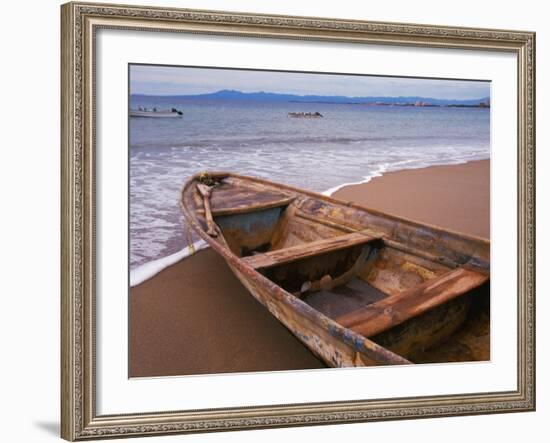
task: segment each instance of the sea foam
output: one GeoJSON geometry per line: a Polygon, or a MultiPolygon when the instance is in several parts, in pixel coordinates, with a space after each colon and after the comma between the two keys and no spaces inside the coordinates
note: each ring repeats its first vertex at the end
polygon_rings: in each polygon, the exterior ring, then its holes
{"type": "MultiPolygon", "coordinates": [[[[180,251],[171,255],[148,262],[131,270],[130,273],[130,287],[136,286],[153,277],[163,270],[189,256],[193,253],[189,246],[184,248],[180,251]]],[[[192,244],[194,251],[198,251],[207,248],[208,244],[203,240],[200,240],[192,244]]]]}

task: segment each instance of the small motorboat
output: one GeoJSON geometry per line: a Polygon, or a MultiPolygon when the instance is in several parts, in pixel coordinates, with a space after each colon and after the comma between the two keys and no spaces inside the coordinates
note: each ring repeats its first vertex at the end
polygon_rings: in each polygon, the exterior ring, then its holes
{"type": "Polygon", "coordinates": [[[490,359],[489,309],[490,241],[402,218],[311,192],[257,178],[222,172],[198,173],[185,183],[181,197],[181,207],[188,225],[218,253],[223,257],[236,276],[257,300],[261,303],[306,346],[330,367],[406,364],[434,362],[482,361],[490,359]]]}
{"type": "Polygon", "coordinates": [[[136,109],[138,110],[130,110],[130,117],[135,117],[158,118],[177,118],[182,116],[183,112],[176,109],[177,108],[172,108],[169,110],[157,110],[157,108],[149,109],[141,108],[136,109]]]}
{"type": "Polygon", "coordinates": [[[287,117],[298,118],[323,118],[323,116],[321,113],[317,112],[311,113],[313,112],[289,112],[287,117]]]}

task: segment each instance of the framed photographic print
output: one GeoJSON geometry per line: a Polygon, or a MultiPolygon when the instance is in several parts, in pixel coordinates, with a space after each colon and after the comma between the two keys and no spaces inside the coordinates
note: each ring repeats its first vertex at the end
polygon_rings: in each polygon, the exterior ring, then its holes
{"type": "Polygon", "coordinates": [[[535,404],[534,324],[535,190],[535,35],[529,32],[81,3],[62,5],[62,438],[73,440],[534,410],[535,404]]]}

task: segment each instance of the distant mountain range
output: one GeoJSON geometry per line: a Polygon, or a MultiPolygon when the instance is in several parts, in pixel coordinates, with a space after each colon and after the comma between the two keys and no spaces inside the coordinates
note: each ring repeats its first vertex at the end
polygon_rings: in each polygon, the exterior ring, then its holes
{"type": "Polygon", "coordinates": [[[477,99],[469,99],[465,100],[455,99],[441,99],[425,97],[411,96],[401,96],[397,97],[381,96],[364,96],[360,97],[338,96],[308,95],[285,94],[269,92],[244,92],[236,90],[221,90],[216,92],[204,94],[187,95],[157,96],[141,94],[133,94],[132,98],[149,98],[174,99],[213,100],[249,101],[266,102],[288,102],[311,103],[344,104],[368,104],[391,105],[410,105],[433,106],[479,106],[481,102],[488,107],[490,101],[489,97],[484,97],[477,99]]]}

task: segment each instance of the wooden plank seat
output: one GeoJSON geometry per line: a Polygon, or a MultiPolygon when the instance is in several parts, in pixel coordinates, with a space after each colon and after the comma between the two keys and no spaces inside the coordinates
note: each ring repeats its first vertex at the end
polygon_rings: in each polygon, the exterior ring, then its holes
{"type": "Polygon", "coordinates": [[[485,274],[461,267],[449,271],[434,279],[429,280],[418,286],[364,307],[335,319],[337,323],[366,337],[371,337],[400,324],[433,308],[464,294],[486,282],[490,277],[485,274]]]}
{"type": "Polygon", "coordinates": [[[269,188],[264,189],[253,187],[236,186],[230,183],[222,183],[221,186],[213,188],[210,200],[211,211],[213,216],[219,216],[246,213],[289,205],[295,198],[295,196],[269,188]]]}
{"type": "Polygon", "coordinates": [[[307,243],[291,247],[245,257],[241,259],[255,269],[259,269],[266,268],[285,263],[290,263],[305,258],[319,255],[333,251],[368,243],[381,238],[376,236],[368,235],[362,232],[358,232],[307,243]]]}

